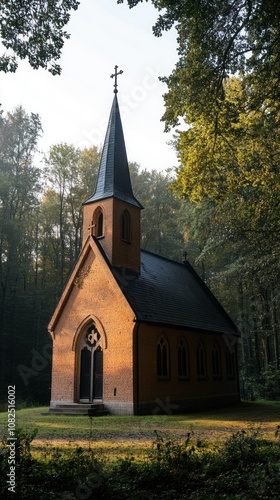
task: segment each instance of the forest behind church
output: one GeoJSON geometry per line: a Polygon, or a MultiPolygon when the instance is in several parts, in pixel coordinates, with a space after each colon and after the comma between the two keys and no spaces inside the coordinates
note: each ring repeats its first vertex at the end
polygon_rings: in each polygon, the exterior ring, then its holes
{"type": "MultiPolygon", "coordinates": [[[[188,141],[189,161],[201,168],[188,173],[193,192],[184,193],[182,187],[184,180],[180,172],[147,171],[136,163],[129,163],[134,195],[146,207],[142,212],[142,248],[179,261],[187,257],[236,323],[242,333],[239,346],[241,396],[247,399],[265,398],[280,399],[279,334],[280,313],[279,306],[280,282],[279,255],[279,167],[274,159],[279,148],[277,115],[271,108],[268,113],[247,111],[243,90],[238,79],[231,79],[227,87],[228,106],[223,116],[223,134],[215,133],[220,145],[216,153],[206,154],[211,141],[211,130],[208,123],[199,122],[181,140],[188,141]],[[235,163],[228,147],[229,139],[235,148],[239,161],[235,163]],[[215,161],[218,167],[223,166],[223,176],[216,176],[215,161]],[[198,130],[205,133],[198,148],[198,130]],[[210,156],[212,167],[206,169],[210,156]],[[235,128],[230,126],[234,118],[235,128]],[[244,128],[251,133],[245,135],[244,128]]],[[[93,193],[101,152],[98,146],[81,150],[70,144],[54,144],[46,155],[37,153],[37,144],[42,131],[40,117],[36,114],[28,114],[20,107],[0,117],[0,245],[1,257],[0,280],[1,384],[0,401],[6,401],[6,385],[16,384],[18,401],[49,404],[51,360],[51,341],[46,327],[81,249],[82,203],[93,193]]]]}

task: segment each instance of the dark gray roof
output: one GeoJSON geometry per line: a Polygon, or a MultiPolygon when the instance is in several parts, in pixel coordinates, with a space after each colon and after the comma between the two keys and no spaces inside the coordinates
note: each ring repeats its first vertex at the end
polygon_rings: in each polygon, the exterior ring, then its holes
{"type": "Polygon", "coordinates": [[[83,203],[86,204],[111,197],[115,197],[138,207],[143,208],[134,196],[132,189],[127,158],[126,150],[121,120],[117,97],[116,93],[113,102],[108,125],[100,163],[95,193],[83,203]]]}
{"type": "Polygon", "coordinates": [[[223,308],[188,262],[182,264],[159,256],[146,251],[141,251],[141,272],[137,277],[125,270],[114,273],[119,280],[120,286],[132,307],[139,321],[170,325],[186,328],[191,328],[228,334],[239,335],[238,329],[223,308]]]}

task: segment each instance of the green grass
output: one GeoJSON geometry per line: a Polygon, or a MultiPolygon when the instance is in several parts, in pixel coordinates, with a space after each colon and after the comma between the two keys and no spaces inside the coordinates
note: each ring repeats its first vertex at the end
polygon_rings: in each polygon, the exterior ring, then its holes
{"type": "MultiPolygon", "coordinates": [[[[38,434],[32,445],[32,449],[38,453],[46,446],[63,449],[78,446],[86,447],[90,446],[96,453],[108,456],[122,456],[132,453],[138,456],[145,455],[155,438],[155,430],[166,436],[172,436],[179,439],[184,438],[191,430],[200,441],[216,444],[239,430],[253,426],[260,429],[265,438],[272,439],[274,435],[276,428],[280,423],[280,402],[259,401],[239,404],[225,409],[182,415],[123,416],[116,416],[96,417],[43,415],[47,408],[32,408],[17,410],[16,415],[17,426],[25,430],[38,428],[38,434]]],[[[3,412],[0,416],[0,431],[2,438],[5,436],[7,427],[7,415],[3,412]]]]}
{"type": "Polygon", "coordinates": [[[0,414],[0,428],[3,440],[0,444],[0,497],[7,499],[58,500],[97,500],[141,500],[145,498],[152,500],[210,500],[278,500],[280,487],[280,402],[243,403],[227,409],[184,415],[129,417],[66,417],[41,414],[46,408],[19,409],[16,414],[18,428],[15,449],[15,460],[16,494],[7,490],[7,478],[10,452],[7,440],[7,414],[0,414]]]}

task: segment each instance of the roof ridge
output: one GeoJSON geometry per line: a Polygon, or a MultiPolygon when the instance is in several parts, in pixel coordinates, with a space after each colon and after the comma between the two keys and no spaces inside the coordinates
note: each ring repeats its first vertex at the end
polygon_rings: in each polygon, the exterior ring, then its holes
{"type": "Polygon", "coordinates": [[[185,265],[184,262],[182,262],[172,259],[171,258],[160,255],[145,249],[140,249],[141,252],[149,254],[159,258],[170,262],[176,264],[184,266],[185,265]]]}

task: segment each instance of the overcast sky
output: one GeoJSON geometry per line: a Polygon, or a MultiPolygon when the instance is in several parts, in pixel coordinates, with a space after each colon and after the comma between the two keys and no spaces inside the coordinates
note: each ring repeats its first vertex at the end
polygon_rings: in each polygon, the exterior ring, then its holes
{"type": "Polygon", "coordinates": [[[127,151],[129,161],[137,161],[142,168],[164,170],[177,164],[175,152],[167,143],[173,135],[164,133],[164,124],[160,120],[164,111],[163,95],[167,87],[158,80],[158,76],[169,75],[177,59],[175,31],[164,34],[160,39],[153,36],[152,27],[157,17],[157,11],[149,4],[144,3],[131,10],[125,5],[117,5],[117,0],[82,0],[79,9],[71,14],[71,20],[66,28],[72,37],[65,42],[61,60],[62,74],[55,77],[45,70],[32,70],[26,61],[21,62],[18,71],[14,74],[0,73],[0,100],[4,112],[11,111],[19,104],[28,112],[34,112],[40,115],[44,131],[39,147],[46,153],[50,146],[61,142],[65,142],[82,148],[103,144],[105,134],[113,97],[113,81],[110,77],[116,64],[125,72],[118,79],[118,94],[127,151]]]}

